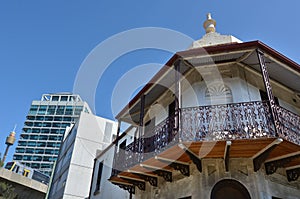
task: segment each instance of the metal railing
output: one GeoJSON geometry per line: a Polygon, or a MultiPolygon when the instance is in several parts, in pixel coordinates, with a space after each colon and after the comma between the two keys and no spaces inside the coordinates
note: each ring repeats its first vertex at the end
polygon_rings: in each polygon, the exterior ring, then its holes
{"type": "MultiPolygon", "coordinates": [[[[116,154],[113,174],[117,174],[118,172],[129,168],[132,166],[158,154],[180,141],[212,141],[225,140],[248,139],[256,139],[261,138],[276,137],[275,126],[271,114],[268,102],[257,101],[253,102],[249,102],[218,105],[204,106],[184,108],[180,109],[180,127],[179,132],[174,130],[174,117],[169,117],[156,126],[150,131],[146,132],[142,138],[138,138],[135,143],[128,144],[125,150],[121,150],[116,154]]],[[[293,113],[277,105],[277,113],[279,117],[280,127],[278,136],[300,145],[300,116],[293,113]]]]}

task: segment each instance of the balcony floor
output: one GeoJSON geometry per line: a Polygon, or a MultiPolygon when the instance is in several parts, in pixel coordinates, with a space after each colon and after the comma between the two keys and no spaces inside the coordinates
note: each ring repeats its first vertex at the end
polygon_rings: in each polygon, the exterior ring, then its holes
{"type": "MultiPolygon", "coordinates": [[[[145,183],[146,182],[144,176],[156,177],[160,176],[157,171],[163,171],[171,173],[175,170],[173,163],[188,166],[193,163],[191,156],[184,151],[190,151],[188,152],[200,160],[203,159],[207,159],[216,158],[225,159],[229,143],[226,141],[196,141],[194,142],[182,142],[181,144],[175,145],[165,150],[156,156],[154,155],[150,158],[142,162],[135,165],[127,170],[121,172],[116,176],[111,177],[110,181],[117,184],[130,185],[134,186],[132,180],[145,183]]],[[[270,149],[266,157],[263,161],[263,163],[294,157],[294,158],[289,161],[285,162],[284,168],[300,167],[300,146],[291,142],[284,140],[278,144],[275,144],[277,140],[276,138],[262,138],[260,139],[251,139],[231,140],[230,151],[228,154],[228,158],[247,158],[254,159],[270,149]],[[276,145],[276,147],[271,147],[276,145]]]]}

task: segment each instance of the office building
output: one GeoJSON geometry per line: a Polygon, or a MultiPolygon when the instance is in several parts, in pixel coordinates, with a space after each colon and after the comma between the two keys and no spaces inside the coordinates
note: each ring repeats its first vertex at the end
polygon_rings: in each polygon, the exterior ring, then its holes
{"type": "Polygon", "coordinates": [[[23,127],[13,159],[22,163],[32,168],[37,169],[46,174],[51,176],[53,165],[58,156],[61,143],[66,128],[77,121],[81,112],[92,113],[87,103],[82,100],[79,95],[68,93],[56,93],[54,94],[43,94],[41,100],[34,100],[31,105],[23,127]]]}
{"type": "MultiPolygon", "coordinates": [[[[94,160],[96,157],[97,153],[99,153],[109,146],[116,134],[117,130],[117,123],[107,119],[96,116],[95,115],[82,112],[78,121],[73,125],[67,129],[64,140],[63,140],[59,156],[55,166],[55,170],[50,188],[49,197],[50,199],[69,198],[81,198],[83,199],[88,197],[89,193],[93,170],[94,160]]],[[[113,154],[108,158],[113,159],[113,154]]]]}

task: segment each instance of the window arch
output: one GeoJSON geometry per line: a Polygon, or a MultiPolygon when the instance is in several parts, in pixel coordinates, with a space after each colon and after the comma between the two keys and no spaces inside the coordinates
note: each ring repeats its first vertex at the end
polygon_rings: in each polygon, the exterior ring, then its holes
{"type": "Polygon", "coordinates": [[[209,85],[206,90],[205,93],[205,98],[207,103],[210,104],[223,104],[232,103],[233,101],[232,93],[230,88],[226,85],[223,83],[214,83],[216,84],[209,85]]]}
{"type": "Polygon", "coordinates": [[[230,179],[226,179],[218,182],[213,188],[211,194],[211,199],[233,199],[231,198],[238,199],[251,199],[250,195],[247,189],[239,182],[235,180],[230,179]]]}

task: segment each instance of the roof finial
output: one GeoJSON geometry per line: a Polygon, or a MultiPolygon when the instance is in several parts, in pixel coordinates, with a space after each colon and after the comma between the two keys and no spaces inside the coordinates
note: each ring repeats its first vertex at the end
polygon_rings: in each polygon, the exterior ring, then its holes
{"type": "Polygon", "coordinates": [[[216,22],[213,18],[212,20],[211,13],[208,13],[207,16],[207,20],[204,22],[203,26],[207,34],[208,33],[212,33],[216,31],[215,25],[216,27],[216,22]]]}

